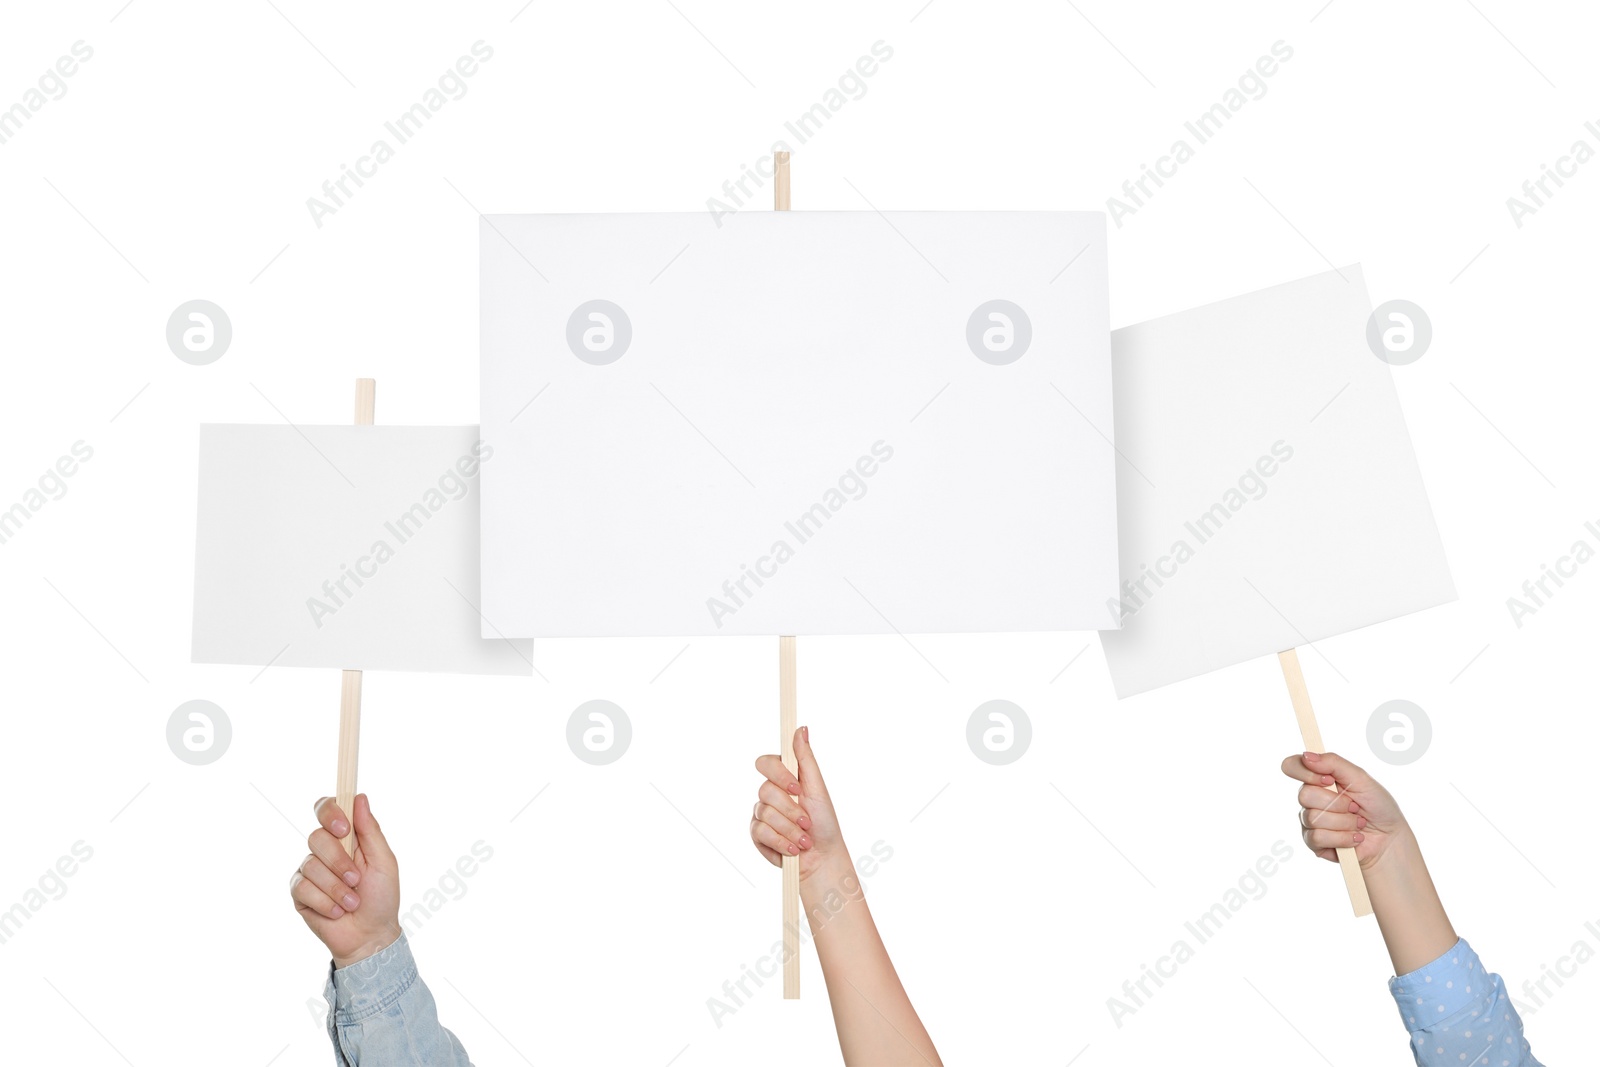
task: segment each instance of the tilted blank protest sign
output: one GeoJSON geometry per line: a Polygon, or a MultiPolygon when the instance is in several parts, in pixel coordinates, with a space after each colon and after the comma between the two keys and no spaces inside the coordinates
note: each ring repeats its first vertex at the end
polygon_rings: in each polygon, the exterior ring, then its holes
{"type": "MultiPolygon", "coordinates": [[[[193,650],[193,662],[343,669],[337,795],[347,813],[354,797],[362,669],[531,675],[531,643],[483,639],[479,614],[479,480],[493,449],[480,444],[477,427],[431,427],[206,425],[201,427],[193,650]]],[[[358,420],[365,409],[370,423],[371,387],[358,391],[358,420]]]]}
{"type": "MultiPolygon", "coordinates": [[[[1093,212],[778,212],[695,214],[485,216],[481,233],[482,422],[497,458],[484,472],[484,616],[509,637],[865,634],[1090,629],[1105,626],[1117,579],[1104,216],[1093,212]]],[[[792,711],[793,640],[780,641],[781,707],[792,711]]]]}
{"type": "MultiPolygon", "coordinates": [[[[1122,698],[1268,654],[1279,654],[1307,751],[1324,751],[1294,647],[1454,600],[1454,587],[1388,366],[1367,347],[1368,295],[1357,265],[1118,330],[1112,336],[1118,449],[1128,461],[1117,470],[1122,591],[1113,603],[1123,627],[1100,634],[1117,695],[1122,698]]],[[[1353,849],[1338,852],[1356,914],[1371,913],[1353,849]]]]}

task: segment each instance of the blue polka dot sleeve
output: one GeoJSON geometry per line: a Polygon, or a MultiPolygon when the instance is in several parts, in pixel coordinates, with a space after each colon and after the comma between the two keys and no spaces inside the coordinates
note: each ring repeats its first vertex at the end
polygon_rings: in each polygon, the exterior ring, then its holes
{"type": "Polygon", "coordinates": [[[1541,1067],[1524,1036],[1522,1023],[1499,976],[1488,972],[1464,938],[1442,956],[1406,975],[1390,979],[1390,989],[1411,1038],[1411,1046],[1417,1065],[1425,1067],[1541,1067]]]}

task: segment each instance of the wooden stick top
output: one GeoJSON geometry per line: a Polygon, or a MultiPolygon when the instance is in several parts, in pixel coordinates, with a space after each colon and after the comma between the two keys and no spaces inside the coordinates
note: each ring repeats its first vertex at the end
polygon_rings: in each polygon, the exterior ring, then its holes
{"type": "Polygon", "coordinates": [[[790,196],[791,185],[790,180],[790,153],[786,151],[775,152],[775,210],[786,211],[791,209],[790,196]]]}
{"type": "Polygon", "coordinates": [[[360,426],[370,426],[374,424],[375,399],[375,380],[368,378],[358,378],[356,382],[354,420],[354,424],[360,426]]]}

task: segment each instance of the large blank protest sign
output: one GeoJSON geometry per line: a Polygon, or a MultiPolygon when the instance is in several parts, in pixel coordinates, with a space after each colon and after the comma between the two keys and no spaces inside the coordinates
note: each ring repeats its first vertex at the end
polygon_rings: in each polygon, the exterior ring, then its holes
{"type": "Polygon", "coordinates": [[[481,383],[484,435],[496,452],[484,475],[484,632],[518,637],[1068,630],[1112,626],[1105,606],[1116,590],[1115,489],[1104,218],[1097,213],[827,212],[741,212],[715,225],[706,214],[485,216],[482,231],[481,383]]]}
{"type": "Polygon", "coordinates": [[[530,647],[479,636],[479,482],[486,455],[476,427],[427,427],[207,425],[201,427],[193,655],[194,662],[489,674],[531,674],[530,647]]]}
{"type": "Polygon", "coordinates": [[[1368,349],[1365,332],[1371,311],[1360,267],[1348,267],[1119,330],[1112,334],[1118,447],[1130,460],[1118,473],[1122,629],[1100,635],[1117,694],[1123,697],[1451,601],[1455,591],[1389,368],[1368,349]]]}
{"type": "MultiPolygon", "coordinates": [[[[1115,606],[1123,629],[1100,635],[1117,693],[1124,696],[1277,652],[1307,751],[1325,751],[1295,647],[1455,599],[1454,588],[1387,363],[1379,360],[1366,342],[1370,308],[1360,267],[1349,267],[1116,331],[1113,337],[1118,445],[1129,461],[1118,473],[1122,595],[1115,606]]],[[[1338,858],[1356,916],[1373,911],[1354,848],[1339,848],[1338,858]]]]}

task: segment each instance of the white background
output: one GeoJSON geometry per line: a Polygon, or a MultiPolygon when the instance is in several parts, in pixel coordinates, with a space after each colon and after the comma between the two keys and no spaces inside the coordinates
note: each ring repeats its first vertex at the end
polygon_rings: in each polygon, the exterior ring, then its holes
{"type": "MultiPolygon", "coordinates": [[[[451,424],[476,418],[476,211],[690,211],[756,160],[880,38],[895,55],[795,158],[795,209],[1096,209],[1281,38],[1295,57],[1110,240],[1113,327],[1360,260],[1374,299],[1409,298],[1433,317],[1434,349],[1395,376],[1462,599],[1301,653],[1329,745],[1367,760],[1364,723],[1379,702],[1406,697],[1429,711],[1436,738],[1420,762],[1382,771],[1415,822],[1454,921],[1516,991],[1600,922],[1587,767],[1595,745],[1593,563],[1518,630],[1504,603],[1600,518],[1592,472],[1596,161],[1518,230],[1504,203],[1594,119],[1593,15],[1579,6],[1351,1],[1210,5],[828,3],[788,9],[706,1],[421,7],[109,2],[9,10],[0,40],[0,104],[10,104],[80,38],[95,56],[0,152],[5,373],[0,505],[10,506],[80,438],[95,456],[0,552],[6,694],[0,907],[9,907],[79,839],[94,855],[0,952],[9,1058],[93,1064],[326,1064],[330,1054],[310,1011],[326,960],[286,898],[315,797],[332,790],[338,679],[333,673],[188,664],[197,423],[348,420],[355,376],[377,377],[379,422],[451,424]],[[468,88],[319,230],[304,204],[480,38],[496,49],[468,88]],[[207,368],[179,363],[164,344],[167,315],[192,298],[216,300],[233,318],[233,348],[207,368]],[[217,701],[233,719],[233,747],[214,765],[189,767],[166,749],[167,716],[195,697],[217,701]]],[[[881,839],[895,850],[867,890],[896,962],[947,1063],[1409,1063],[1376,926],[1351,919],[1338,874],[1297,847],[1293,788],[1276,770],[1297,739],[1277,665],[1266,659],[1118,704],[1091,634],[1044,637],[815,640],[801,645],[801,703],[855,853],[881,839]],[[1115,1027],[1105,1002],[1281,838],[1297,856],[1137,1014],[1115,1027]],[[963,737],[973,707],[1002,696],[1029,710],[1033,748],[1008,768],[978,762],[963,737]]],[[[480,839],[495,855],[414,940],[442,1013],[480,1063],[810,1064],[837,1058],[819,971],[807,957],[802,1002],[782,1003],[774,986],[717,1030],[704,1003],[777,935],[779,878],[745,842],[755,754],[775,748],[775,652],[769,640],[540,642],[534,680],[369,675],[361,775],[401,857],[411,901],[480,839]],[[566,716],[592,698],[616,700],[633,718],[633,748],[603,769],[580,763],[563,741],[566,716]]],[[[1548,1064],[1590,1058],[1600,963],[1588,963],[1525,1022],[1548,1064]]]]}

